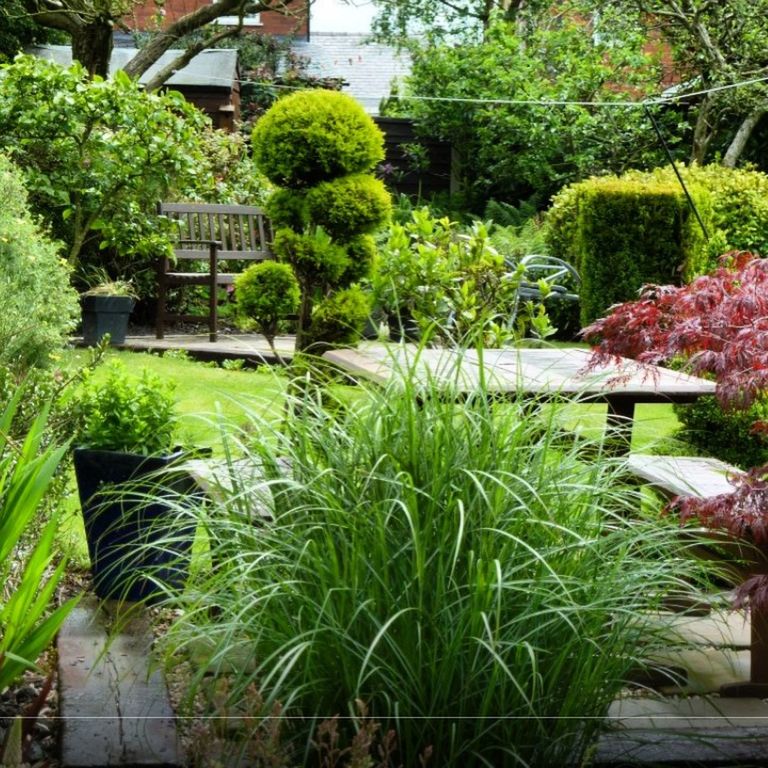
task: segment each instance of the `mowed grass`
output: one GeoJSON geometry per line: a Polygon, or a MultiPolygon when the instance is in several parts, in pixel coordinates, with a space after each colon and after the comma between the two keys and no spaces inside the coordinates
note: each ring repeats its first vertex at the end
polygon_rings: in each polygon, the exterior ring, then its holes
{"type": "MultiPolygon", "coordinates": [[[[221,444],[220,423],[228,421],[238,424],[242,422],[245,410],[273,414],[276,419],[281,417],[285,377],[282,371],[265,366],[257,369],[228,370],[214,364],[202,363],[175,353],[162,356],[154,354],[115,350],[109,350],[105,360],[114,358],[122,361],[130,372],[139,373],[144,368],[173,383],[177,400],[179,419],[177,443],[186,447],[212,447],[215,453],[221,444]]],[[[83,350],[73,350],[63,361],[64,366],[82,365],[89,354],[83,350]]],[[[103,366],[93,373],[96,379],[103,375],[103,366]]]]}
{"type": "MultiPolygon", "coordinates": [[[[177,443],[186,447],[211,447],[215,455],[221,451],[222,431],[229,424],[240,428],[256,412],[276,422],[283,417],[286,378],[282,370],[265,367],[254,370],[229,370],[172,354],[160,355],[112,350],[105,357],[122,359],[129,371],[138,372],[145,368],[174,383],[180,416],[177,443]]],[[[668,452],[679,424],[671,405],[638,405],[633,431],[632,450],[639,452],[668,452]]],[[[80,564],[87,567],[88,558],[74,478],[72,476],[71,489],[66,506],[69,513],[65,516],[59,537],[62,547],[80,564]]],[[[590,439],[596,439],[604,428],[606,409],[604,405],[571,405],[564,410],[562,422],[568,429],[581,432],[590,439]]],[[[62,359],[62,367],[75,367],[84,363],[88,354],[85,350],[71,350],[62,359]]],[[[347,385],[337,385],[337,396],[344,400],[344,389],[352,400],[362,394],[347,385]]],[[[94,375],[98,378],[102,373],[98,368],[94,375]]]]}

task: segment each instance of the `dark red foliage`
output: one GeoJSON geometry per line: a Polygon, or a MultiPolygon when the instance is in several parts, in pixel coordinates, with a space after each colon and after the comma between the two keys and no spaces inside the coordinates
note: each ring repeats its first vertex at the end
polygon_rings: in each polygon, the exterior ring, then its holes
{"type": "MultiPolygon", "coordinates": [[[[715,377],[719,401],[727,408],[747,408],[759,394],[768,391],[768,260],[746,252],[732,252],[723,256],[718,269],[684,286],[644,286],[638,300],[614,306],[608,316],[597,321],[582,331],[582,336],[595,347],[591,365],[598,365],[621,356],[652,364],[679,362],[695,374],[715,377]]],[[[734,478],[735,492],[703,499],[688,497],[679,497],[669,506],[680,513],[681,522],[694,518],[706,526],[727,531],[733,536],[764,548],[768,545],[768,464],[734,478]]],[[[737,590],[736,602],[768,607],[768,576],[760,574],[748,579],[737,590]]],[[[768,432],[768,423],[756,423],[755,431],[768,432]]]]}
{"type": "Polygon", "coordinates": [[[768,517],[765,512],[768,508],[768,465],[756,468],[730,479],[736,488],[733,492],[707,498],[679,497],[670,504],[669,508],[678,512],[683,523],[693,518],[710,527],[724,530],[737,538],[749,541],[759,546],[768,545],[768,517]]]}
{"type": "Polygon", "coordinates": [[[768,261],[746,252],[732,252],[721,257],[721,266],[709,275],[703,276],[682,287],[649,285],[643,288],[638,300],[616,305],[607,317],[598,320],[582,331],[582,336],[594,346],[593,364],[598,364],[622,356],[653,364],[662,364],[679,360],[684,362],[693,374],[711,374],[716,380],[718,398],[725,407],[747,408],[759,393],[768,389],[768,261]]]}
{"type": "Polygon", "coordinates": [[[765,611],[768,607],[768,575],[764,574],[757,574],[752,576],[738,586],[734,594],[733,604],[734,608],[742,608],[748,605],[759,610],[765,611]]]}

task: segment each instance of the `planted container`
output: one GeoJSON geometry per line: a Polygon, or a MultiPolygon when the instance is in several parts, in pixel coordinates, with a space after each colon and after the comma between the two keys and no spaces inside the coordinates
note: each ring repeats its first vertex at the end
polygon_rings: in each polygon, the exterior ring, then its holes
{"type": "Polygon", "coordinates": [[[121,344],[125,342],[130,314],[136,301],[130,296],[86,295],[81,298],[83,339],[86,346],[96,346],[106,334],[110,334],[110,343],[114,345],[121,344]]]}
{"type": "Polygon", "coordinates": [[[192,478],[173,467],[182,459],[183,451],[172,448],[175,419],[175,401],[170,383],[145,369],[138,377],[117,361],[110,364],[105,377],[88,377],[72,408],[80,423],[74,454],[75,471],[91,561],[95,591],[99,597],[132,600],[151,600],[163,594],[166,588],[174,590],[183,588],[195,527],[178,518],[178,494],[200,493],[192,478]]]}
{"type": "Polygon", "coordinates": [[[188,575],[189,556],[194,535],[194,526],[178,518],[173,500],[181,494],[201,493],[190,475],[171,469],[184,455],[181,450],[162,456],[146,456],[138,454],[76,447],[74,454],[74,464],[90,559],[95,592],[100,598],[136,601],[152,599],[163,593],[163,586],[173,590],[181,590],[188,575]]]}

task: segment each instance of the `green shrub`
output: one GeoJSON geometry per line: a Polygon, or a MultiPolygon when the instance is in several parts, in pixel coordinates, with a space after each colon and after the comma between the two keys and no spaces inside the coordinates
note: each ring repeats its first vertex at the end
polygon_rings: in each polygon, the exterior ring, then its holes
{"type": "Polygon", "coordinates": [[[359,235],[345,243],[348,265],[341,278],[343,283],[354,283],[369,277],[374,266],[377,252],[375,240],[371,235],[359,235]]]}
{"type": "MultiPolygon", "coordinates": [[[[705,189],[709,194],[711,205],[710,241],[707,248],[708,260],[704,266],[693,271],[693,275],[703,274],[716,265],[717,258],[724,252],[731,250],[745,250],[768,255],[768,175],[756,170],[744,168],[729,168],[719,165],[679,167],[687,185],[705,189]]],[[[676,183],[673,169],[667,167],[654,170],[653,176],[676,183]]],[[[627,174],[632,177],[639,172],[627,174]]]]}
{"type": "MultiPolygon", "coordinates": [[[[573,249],[558,256],[573,262],[581,276],[581,321],[584,326],[603,314],[612,304],[633,299],[645,283],[679,283],[681,278],[692,276],[708,262],[703,235],[679,185],[652,178],[628,178],[605,177],[589,179],[576,185],[577,194],[569,193],[549,223],[550,232],[555,231],[558,223],[565,223],[565,232],[555,236],[554,245],[573,249]],[[574,221],[563,213],[569,207],[574,221]]],[[[700,211],[709,211],[706,192],[695,190],[700,211]]]]}
{"type": "Polygon", "coordinates": [[[300,304],[300,289],[295,274],[289,265],[272,261],[266,261],[261,263],[252,265],[236,278],[235,287],[238,314],[254,324],[257,331],[265,336],[273,352],[280,359],[273,344],[280,322],[286,316],[295,314],[300,304]]]}
{"type": "Polygon", "coordinates": [[[78,294],[69,286],[70,274],[67,265],[59,256],[58,247],[43,234],[27,209],[27,198],[21,174],[8,159],[0,154],[0,198],[3,202],[0,208],[0,293],[2,308],[0,315],[0,364],[24,369],[33,366],[46,366],[74,328],[79,314],[78,294]]]}
{"type": "Polygon", "coordinates": [[[287,228],[300,231],[308,224],[308,216],[306,206],[306,190],[281,188],[274,191],[269,197],[266,204],[266,210],[274,228],[287,228]]]}
{"type": "Polygon", "coordinates": [[[331,296],[318,302],[313,308],[312,323],[313,344],[330,345],[346,345],[357,342],[360,338],[365,324],[369,317],[371,309],[370,296],[357,286],[334,292],[331,296]]]}
{"type": "Polygon", "coordinates": [[[253,133],[254,158],[260,170],[277,186],[304,187],[349,174],[364,173],[374,168],[384,157],[382,134],[360,105],[348,95],[332,91],[314,90],[295,93],[280,100],[258,121],[253,133]]]}
{"type": "MultiPolygon", "coordinates": [[[[728,168],[718,165],[684,167],[678,167],[708,231],[709,239],[705,239],[693,213],[687,210],[682,191],[673,169],[665,167],[648,172],[630,171],[619,178],[629,185],[628,189],[677,190],[681,215],[685,222],[682,230],[676,221],[665,231],[636,232],[644,250],[647,244],[652,249],[679,242],[681,250],[676,268],[663,282],[689,281],[715,267],[719,256],[728,250],[768,251],[768,175],[755,170],[728,168]]],[[[612,181],[589,180],[564,187],[554,198],[545,218],[545,229],[549,252],[573,263],[581,273],[584,244],[581,218],[585,191],[593,185],[612,181]]],[[[617,218],[622,230],[629,235],[631,228],[637,230],[644,220],[617,218]]],[[[586,320],[594,319],[609,305],[610,301],[601,308],[587,311],[586,320]]],[[[643,282],[652,282],[658,279],[652,274],[635,276],[643,282]]],[[[622,300],[634,298],[635,293],[622,294],[611,298],[622,300]]],[[[606,224],[610,236],[610,214],[606,213],[606,224]]],[[[597,254],[604,243],[596,243],[593,250],[597,254]]],[[[611,268],[607,266],[602,269],[610,276],[611,268]]],[[[614,273],[620,277],[625,273],[620,269],[614,273]]],[[[582,275],[588,281],[591,275],[582,275]]]]}
{"type": "Polygon", "coordinates": [[[79,421],[77,443],[87,448],[137,453],[147,455],[167,453],[171,449],[176,424],[175,401],[172,384],[144,368],[139,376],[129,373],[122,361],[112,361],[109,366],[106,377],[96,380],[90,374],[86,375],[82,388],[72,403],[72,408],[79,421]]]}
{"type": "Polygon", "coordinates": [[[310,220],[321,226],[335,238],[343,240],[351,234],[356,235],[372,232],[391,216],[391,199],[383,182],[369,175],[350,175],[317,184],[308,193],[306,199],[310,220]]]}
{"type": "Polygon", "coordinates": [[[66,245],[67,259],[74,268],[86,252],[95,264],[103,247],[115,247],[134,270],[138,255],[148,260],[157,235],[155,206],[157,201],[165,198],[171,186],[204,179],[206,159],[198,139],[206,118],[176,91],[147,93],[140,84],[119,71],[111,79],[91,78],[77,62],[68,69],[32,56],[18,56],[11,65],[4,66],[0,94],[0,145],[25,171],[32,207],[66,245]]]}
{"type": "Polygon", "coordinates": [[[464,230],[447,217],[436,218],[427,207],[413,210],[410,222],[391,225],[387,240],[381,245],[377,268],[373,278],[374,299],[391,319],[406,325],[411,318],[417,323],[422,339],[428,342],[501,345],[526,334],[534,324],[547,318],[542,306],[516,302],[517,289],[523,272],[514,272],[492,245],[486,226],[481,221],[464,230]]]}
{"type": "Polygon", "coordinates": [[[333,293],[350,288],[353,282],[364,279],[373,262],[370,240],[360,240],[361,236],[372,232],[387,220],[391,212],[389,196],[382,183],[366,173],[383,157],[383,136],[372,120],[352,98],[334,91],[299,92],[277,102],[259,122],[253,134],[254,155],[262,171],[279,187],[267,205],[281,226],[273,245],[277,258],[288,263],[295,269],[301,292],[295,349],[300,352],[321,340],[319,330],[310,326],[317,321],[335,340],[338,334],[326,314],[334,305],[345,312],[338,322],[345,328],[350,323],[345,301],[333,302],[333,293]],[[315,302],[323,302],[324,308],[320,313],[312,313],[315,302]]]}
{"type": "Polygon", "coordinates": [[[577,243],[578,233],[578,212],[579,196],[582,188],[580,183],[573,183],[562,188],[552,199],[551,205],[546,211],[544,217],[544,238],[547,245],[547,253],[571,262],[578,271],[580,267],[577,261],[578,253],[577,243]]]}
{"type": "Polygon", "coordinates": [[[346,249],[335,243],[322,228],[318,228],[311,234],[301,234],[287,228],[276,231],[273,243],[273,250],[278,257],[292,265],[300,281],[306,285],[316,284],[326,285],[336,283],[351,265],[346,249]]]}
{"type": "Polygon", "coordinates": [[[235,285],[238,308],[246,317],[253,320],[260,326],[276,324],[281,316],[294,313],[298,307],[299,299],[299,286],[290,265],[271,261],[266,261],[261,263],[252,265],[237,277],[235,285]]]}
{"type": "Polygon", "coordinates": [[[745,469],[765,464],[768,460],[768,443],[762,435],[753,431],[754,423],[768,421],[768,397],[762,398],[745,410],[736,410],[726,411],[714,397],[703,397],[691,405],[675,405],[675,412],[682,425],[678,436],[706,455],[711,455],[724,461],[745,469]]]}

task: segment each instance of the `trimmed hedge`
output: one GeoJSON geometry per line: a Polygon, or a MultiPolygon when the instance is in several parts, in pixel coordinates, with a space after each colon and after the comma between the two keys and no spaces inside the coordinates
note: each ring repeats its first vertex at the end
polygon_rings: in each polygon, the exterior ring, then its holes
{"type": "Polygon", "coordinates": [[[678,167],[709,233],[708,242],[688,206],[673,169],[666,167],[649,171],[630,171],[620,177],[594,178],[565,187],[555,196],[546,216],[546,238],[550,253],[574,263],[586,284],[582,291],[582,322],[587,323],[602,315],[612,302],[633,299],[643,283],[688,281],[714,268],[721,253],[731,250],[747,250],[765,255],[768,251],[768,174],[748,169],[733,169],[715,165],[678,167]],[[584,206],[597,203],[598,199],[589,191],[594,188],[621,189],[623,184],[625,201],[597,214],[584,213],[584,206]],[[662,214],[657,200],[651,204],[651,198],[666,192],[676,195],[677,201],[668,200],[671,207],[677,207],[678,215],[662,214]],[[649,256],[669,247],[669,263],[658,273],[655,269],[645,270],[657,260],[649,256]],[[660,217],[629,205],[633,194],[645,198],[660,217]],[[602,227],[591,224],[589,236],[582,230],[586,219],[600,217],[602,227]]]}
{"type": "Polygon", "coordinates": [[[582,277],[581,298],[581,320],[584,325],[603,315],[612,304],[636,298],[639,290],[646,283],[677,283],[702,251],[702,234],[690,213],[680,188],[669,184],[648,184],[611,178],[593,179],[584,183],[580,191],[575,233],[576,263],[582,277]]]}
{"type": "MultiPolygon", "coordinates": [[[[573,186],[563,195],[564,205],[556,198],[552,213],[548,217],[550,252],[574,263],[581,275],[581,321],[584,326],[604,314],[612,304],[636,298],[639,290],[646,283],[679,283],[681,278],[691,276],[706,266],[706,250],[704,236],[679,186],[665,181],[609,177],[590,179],[573,186]]],[[[711,218],[711,206],[706,193],[699,189],[694,192],[698,208],[707,218],[711,218]]]]}

